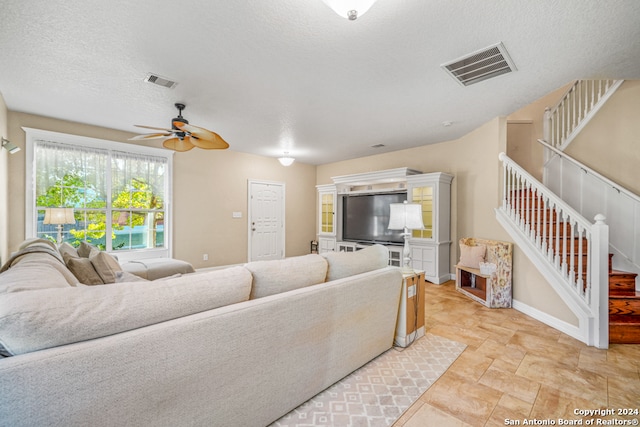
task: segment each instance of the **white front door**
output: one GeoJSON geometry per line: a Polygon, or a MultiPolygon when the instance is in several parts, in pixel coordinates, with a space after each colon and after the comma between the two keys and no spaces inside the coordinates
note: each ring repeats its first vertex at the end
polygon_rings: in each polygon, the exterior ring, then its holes
{"type": "Polygon", "coordinates": [[[284,183],[257,181],[249,181],[249,204],[248,226],[249,240],[248,244],[249,250],[249,261],[268,260],[284,258],[284,214],[285,210],[284,193],[284,183]]]}

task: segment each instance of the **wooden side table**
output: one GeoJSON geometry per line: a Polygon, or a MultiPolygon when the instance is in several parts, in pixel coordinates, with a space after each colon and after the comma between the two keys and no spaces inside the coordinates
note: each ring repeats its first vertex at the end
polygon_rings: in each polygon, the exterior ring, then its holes
{"type": "Polygon", "coordinates": [[[411,343],[425,334],[425,327],[424,323],[425,297],[424,287],[425,283],[425,272],[417,270],[410,274],[403,274],[403,284],[401,294],[400,307],[399,307],[394,345],[401,347],[408,347],[411,343]]]}

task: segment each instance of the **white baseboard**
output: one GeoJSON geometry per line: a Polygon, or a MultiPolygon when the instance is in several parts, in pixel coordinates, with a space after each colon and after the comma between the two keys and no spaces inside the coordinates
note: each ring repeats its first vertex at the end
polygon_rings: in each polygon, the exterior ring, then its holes
{"type": "Polygon", "coordinates": [[[566,322],[552,316],[528,305],[516,300],[512,300],[512,306],[514,309],[523,313],[551,327],[584,343],[587,343],[587,337],[584,337],[579,327],[566,322]]]}

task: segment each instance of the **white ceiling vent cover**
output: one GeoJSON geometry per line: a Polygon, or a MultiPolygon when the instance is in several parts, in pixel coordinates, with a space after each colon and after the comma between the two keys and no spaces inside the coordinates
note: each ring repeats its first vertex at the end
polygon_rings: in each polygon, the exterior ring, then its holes
{"type": "Polygon", "coordinates": [[[151,73],[149,73],[146,77],[144,81],[147,82],[155,84],[163,87],[171,89],[175,87],[178,83],[167,78],[159,76],[159,75],[151,73]]]}
{"type": "Polygon", "coordinates": [[[463,86],[467,86],[491,78],[517,70],[502,42],[493,45],[452,61],[441,66],[444,70],[463,86]]]}

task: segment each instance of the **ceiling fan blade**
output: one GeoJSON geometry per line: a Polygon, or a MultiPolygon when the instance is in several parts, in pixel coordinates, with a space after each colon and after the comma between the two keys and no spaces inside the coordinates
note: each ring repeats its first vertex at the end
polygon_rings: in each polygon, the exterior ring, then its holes
{"type": "Polygon", "coordinates": [[[180,152],[189,151],[196,146],[190,142],[191,138],[186,137],[182,139],[175,137],[177,138],[172,138],[168,139],[163,142],[163,147],[180,152]]]}
{"type": "Polygon", "coordinates": [[[169,136],[173,135],[171,134],[173,133],[159,133],[145,134],[134,136],[136,137],[129,138],[129,140],[143,140],[152,139],[163,138],[169,136]]]}
{"type": "Polygon", "coordinates": [[[172,133],[174,131],[171,129],[163,128],[159,127],[155,127],[142,125],[134,125],[134,126],[142,128],[155,130],[159,130],[172,133]]]}
{"type": "Polygon", "coordinates": [[[225,149],[229,147],[229,144],[218,134],[207,129],[192,125],[174,121],[173,125],[183,131],[190,133],[192,136],[192,143],[199,148],[206,149],[225,149]]]}
{"type": "Polygon", "coordinates": [[[199,148],[204,149],[225,149],[229,148],[229,144],[225,141],[218,135],[216,134],[214,139],[203,139],[192,136],[191,140],[194,145],[199,148]]]}

